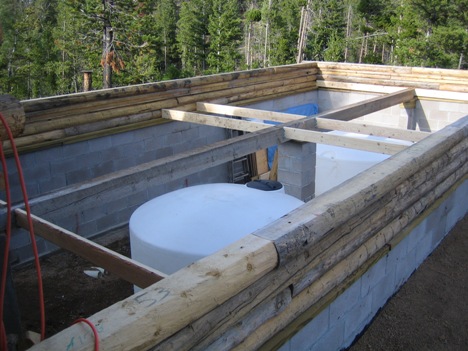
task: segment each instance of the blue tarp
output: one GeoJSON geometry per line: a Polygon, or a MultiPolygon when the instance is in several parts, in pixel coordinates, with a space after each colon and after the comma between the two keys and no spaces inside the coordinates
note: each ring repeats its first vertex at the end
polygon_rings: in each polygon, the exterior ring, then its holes
{"type": "MultiPolygon", "coordinates": [[[[310,104],[305,104],[288,108],[284,110],[278,111],[276,112],[280,112],[300,115],[307,116],[318,114],[318,104],[314,103],[308,103],[310,104]]],[[[271,171],[273,163],[275,153],[277,149],[277,145],[267,148],[268,166],[271,171]]],[[[273,124],[280,124],[277,122],[267,121],[264,123],[273,124]]]]}

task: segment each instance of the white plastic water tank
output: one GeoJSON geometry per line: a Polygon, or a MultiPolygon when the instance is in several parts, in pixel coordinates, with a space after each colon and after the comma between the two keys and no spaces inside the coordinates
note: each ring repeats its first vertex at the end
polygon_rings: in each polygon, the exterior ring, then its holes
{"type": "MultiPolygon", "coordinates": [[[[315,191],[315,195],[317,196],[325,192],[351,178],[376,164],[390,157],[389,155],[358,150],[323,144],[317,144],[315,191]]],[[[395,139],[345,132],[337,131],[333,131],[329,134],[349,136],[356,138],[381,141],[398,144],[407,145],[412,145],[412,142],[409,142],[395,139]]]]}
{"type": "Polygon", "coordinates": [[[170,274],[195,261],[213,253],[279,218],[303,204],[303,202],[281,191],[265,191],[243,185],[222,183],[193,186],[181,189],[155,198],[145,203],[135,210],[130,219],[129,226],[132,258],[164,273],[170,274]]]}

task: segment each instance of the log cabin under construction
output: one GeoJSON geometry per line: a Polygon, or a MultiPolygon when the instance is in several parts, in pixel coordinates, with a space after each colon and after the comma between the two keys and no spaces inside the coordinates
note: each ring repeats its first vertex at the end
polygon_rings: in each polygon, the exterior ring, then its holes
{"type": "MultiPolygon", "coordinates": [[[[21,160],[39,252],[44,255],[63,247],[141,288],[131,296],[87,318],[96,326],[102,350],[337,350],[349,346],[377,312],[468,211],[468,71],[319,62],[306,63],[161,82],[17,102],[4,98],[0,108],[9,119],[21,160]],[[154,198],[189,186],[218,183],[244,183],[253,179],[278,179],[286,193],[304,202],[301,206],[201,259],[173,273],[169,274],[99,246],[93,239],[119,228],[128,228],[130,216],[141,205],[154,198]],[[385,159],[319,192],[318,185],[318,144],[388,155],[385,159]],[[272,165],[268,166],[266,149],[277,145],[272,165]],[[296,106],[314,106],[314,113],[297,113],[296,106]],[[359,134],[377,137],[360,139],[359,134]]],[[[10,248],[10,260],[14,266],[31,260],[27,217],[19,183],[10,182],[15,221],[10,248]]],[[[94,350],[94,338],[91,329],[74,325],[33,346],[31,350],[94,350]]],[[[3,146],[13,166],[11,145],[2,134],[3,146]]],[[[4,203],[1,209],[2,231],[6,226],[7,210],[4,203]]],[[[203,236],[194,230],[190,235],[203,236]]]]}

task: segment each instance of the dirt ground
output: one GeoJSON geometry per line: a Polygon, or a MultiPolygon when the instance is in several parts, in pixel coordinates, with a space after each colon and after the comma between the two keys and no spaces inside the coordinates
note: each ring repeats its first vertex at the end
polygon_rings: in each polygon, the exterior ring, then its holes
{"type": "Polygon", "coordinates": [[[348,351],[393,350],[428,350],[435,351],[439,350],[462,351],[468,350],[468,216],[464,217],[434,251],[413,274],[406,283],[383,308],[368,328],[348,351]]]}
{"type": "MultiPolygon", "coordinates": [[[[466,216],[452,231],[435,251],[411,277],[408,281],[380,312],[370,326],[348,351],[376,350],[468,350],[468,216],[466,216]]],[[[90,269],[92,265],[86,261],[70,253],[61,252],[42,259],[42,269],[46,311],[47,336],[52,335],[72,324],[78,317],[87,317],[104,308],[131,295],[133,291],[132,285],[111,275],[105,275],[98,279],[90,277],[83,272],[90,269]]],[[[35,270],[28,266],[14,271],[14,280],[19,302],[24,330],[39,332],[39,313],[35,270]]],[[[127,239],[122,239],[108,246],[114,250],[129,256],[129,245],[127,239]]]]}

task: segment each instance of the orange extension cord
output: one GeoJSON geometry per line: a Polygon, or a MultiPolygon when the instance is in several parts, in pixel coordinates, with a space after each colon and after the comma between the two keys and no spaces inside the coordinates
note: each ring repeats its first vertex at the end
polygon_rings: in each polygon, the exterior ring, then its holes
{"type": "MultiPolygon", "coordinates": [[[[13,136],[6,120],[0,112],[0,119],[7,133],[11,146],[16,164],[26,210],[31,241],[33,250],[38,282],[38,290],[40,309],[41,341],[45,338],[45,309],[41,269],[40,264],[38,251],[35,238],[32,219],[23,173],[13,136]]],[[[0,321],[1,325],[0,336],[0,344],[1,350],[7,350],[7,340],[5,328],[3,320],[7,270],[8,262],[9,249],[11,237],[12,223],[12,214],[11,195],[9,186],[7,165],[3,147],[3,141],[0,139],[0,157],[3,170],[5,186],[7,209],[6,243],[3,258],[3,269],[1,273],[0,298],[0,321]]],[[[99,351],[99,342],[98,333],[95,327],[91,322],[84,318],[80,318],[75,323],[83,322],[89,325],[93,331],[95,338],[95,350],[99,351]]]]}

